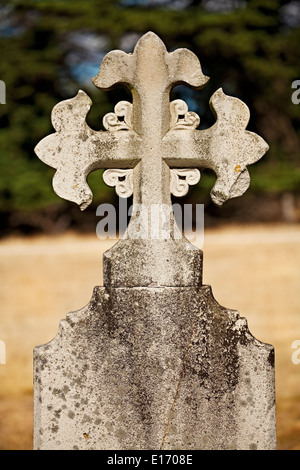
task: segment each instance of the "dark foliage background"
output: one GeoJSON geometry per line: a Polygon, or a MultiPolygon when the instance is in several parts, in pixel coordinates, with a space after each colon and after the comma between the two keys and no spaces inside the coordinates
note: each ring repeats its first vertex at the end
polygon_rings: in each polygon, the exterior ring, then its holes
{"type": "Polygon", "coordinates": [[[190,109],[200,114],[202,129],[214,123],[208,100],[217,88],[222,87],[224,92],[242,99],[250,107],[251,117],[248,129],[258,133],[270,144],[270,150],[260,162],[250,167],[251,187],[243,197],[228,202],[220,209],[213,206],[208,196],[215,179],[213,174],[204,171],[200,182],[183,202],[205,203],[206,224],[228,221],[249,222],[277,221],[296,222],[300,220],[300,105],[292,103],[292,83],[300,77],[300,1],[254,0],[245,1],[239,0],[174,0],[84,0],[24,0],[2,1],[0,7],[0,79],[6,83],[6,104],[0,104],[0,202],[2,235],[14,233],[50,232],[55,233],[71,228],[94,231],[96,224],[96,206],[104,202],[116,202],[114,190],[103,185],[100,170],[91,174],[88,181],[95,195],[92,207],[83,213],[73,204],[65,202],[56,196],[51,185],[53,170],[40,162],[34,153],[34,147],[41,139],[53,131],[50,118],[52,108],[58,101],[73,97],[80,88],[88,93],[94,103],[87,120],[94,129],[102,129],[102,118],[121,99],[131,99],[122,88],[104,94],[95,88],[90,80],[97,72],[104,54],[115,47],[130,52],[141,35],[150,30],[159,35],[170,51],[181,46],[189,48],[199,57],[204,73],[212,78],[203,91],[193,91],[180,85],[172,91],[172,99],[180,97],[188,102],[190,109]]]}

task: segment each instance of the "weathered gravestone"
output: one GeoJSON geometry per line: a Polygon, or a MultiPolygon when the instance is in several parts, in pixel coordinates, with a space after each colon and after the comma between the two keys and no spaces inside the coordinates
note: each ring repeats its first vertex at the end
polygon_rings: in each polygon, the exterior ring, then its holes
{"type": "Polygon", "coordinates": [[[50,343],[34,348],[34,449],[187,449],[276,449],[274,373],[274,352],[272,346],[257,341],[249,332],[246,320],[235,311],[220,306],[214,298],[210,287],[202,284],[202,252],[187,241],[176,226],[171,209],[171,194],[186,194],[189,185],[199,182],[199,168],[211,168],[218,176],[211,195],[216,205],[242,194],[249,187],[249,176],[246,166],[260,159],[269,148],[263,139],[246,130],[250,112],[244,103],[217,90],[210,100],[216,119],[215,125],[205,130],[197,130],[200,118],[180,100],[170,101],[170,89],[180,82],[199,90],[207,82],[197,58],[190,50],[181,49],[168,53],[162,41],[150,31],[139,40],[132,54],[114,50],[104,57],[98,75],[92,80],[98,88],[106,90],[117,84],[127,85],[132,94],[132,103],[121,101],[103,120],[106,132],[93,131],[85,121],[92,103],[82,90],[75,97],[60,103],[53,108],[52,121],[56,132],[42,140],[35,149],[40,159],[56,169],[53,184],[57,194],[86,208],[93,197],[85,179],[92,170],[104,168],[104,182],[115,187],[119,195],[126,197],[132,194],[134,210],[125,235],[103,256],[104,287],[95,287],[91,301],[85,308],[68,314],[61,322],[57,336],[50,343]],[[161,208],[161,223],[150,213],[154,205],[161,208]]]}

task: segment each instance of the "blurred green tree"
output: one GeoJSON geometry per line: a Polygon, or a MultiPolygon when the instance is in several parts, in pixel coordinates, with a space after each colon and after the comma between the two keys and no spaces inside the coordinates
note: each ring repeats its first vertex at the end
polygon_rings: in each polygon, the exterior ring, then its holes
{"type": "MultiPolygon", "coordinates": [[[[174,0],[72,0],[21,0],[3,1],[0,7],[0,45],[1,49],[0,78],[6,85],[6,104],[0,104],[0,210],[6,214],[26,210],[35,211],[53,204],[60,205],[65,204],[53,193],[50,182],[54,172],[36,158],[34,148],[38,141],[53,131],[50,120],[51,110],[57,102],[75,95],[80,87],[92,97],[93,105],[88,117],[91,127],[101,129],[101,118],[121,99],[130,99],[126,90],[122,88],[106,93],[100,92],[89,81],[97,72],[103,55],[111,49],[118,48],[130,52],[141,35],[150,30],[159,35],[170,51],[181,46],[189,48],[199,57],[205,74],[212,78],[204,90],[196,92],[180,85],[172,91],[172,98],[182,98],[201,116],[201,128],[209,127],[214,119],[208,105],[211,94],[221,86],[227,94],[239,97],[250,107],[251,117],[248,129],[260,133],[270,145],[270,150],[265,158],[250,170],[252,178],[251,192],[258,193],[300,192],[300,107],[292,103],[292,82],[300,77],[299,45],[300,41],[300,1],[254,0],[174,0]]],[[[95,203],[112,198],[112,192],[102,182],[98,171],[88,179],[95,195],[95,203]]],[[[206,201],[215,176],[208,173],[191,195],[206,201]]]]}

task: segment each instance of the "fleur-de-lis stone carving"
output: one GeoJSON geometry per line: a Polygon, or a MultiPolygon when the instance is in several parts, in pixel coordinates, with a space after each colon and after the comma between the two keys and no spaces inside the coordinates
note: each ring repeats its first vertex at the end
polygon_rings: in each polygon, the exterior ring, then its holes
{"type": "MultiPolygon", "coordinates": [[[[209,80],[203,73],[198,58],[189,50],[180,48],[169,54],[164,44],[154,33],[148,32],[138,42],[132,54],[117,50],[109,52],[103,59],[99,72],[92,82],[100,89],[107,91],[119,83],[128,87],[132,94],[132,103],[124,101],[117,104],[113,112],[103,118],[104,132],[91,129],[85,121],[91,106],[91,100],[82,90],[73,98],[57,104],[52,111],[52,122],[56,132],[40,141],[35,150],[41,160],[56,169],[52,185],[59,196],[78,204],[83,210],[92,202],[92,193],[86,180],[89,173],[100,168],[104,169],[103,178],[108,185],[115,186],[117,193],[124,198],[133,194],[133,207],[140,205],[149,210],[154,204],[171,209],[171,195],[182,196],[186,194],[190,185],[199,183],[201,168],[209,168],[216,173],[216,182],[211,192],[212,200],[219,206],[228,199],[242,195],[248,188],[250,180],[247,166],[259,160],[269,147],[260,136],[246,130],[249,119],[249,108],[237,98],[228,96],[219,88],[213,95],[210,104],[216,117],[216,123],[206,130],[197,130],[200,120],[197,114],[189,110],[185,102],[181,100],[170,101],[170,90],[178,83],[200,90],[209,80]]],[[[130,244],[131,258],[139,258],[139,273],[135,266],[129,267],[128,240],[126,236],[111,251],[107,252],[103,278],[113,285],[151,285],[153,265],[157,265],[159,285],[193,285],[201,283],[201,269],[202,261],[200,249],[188,252],[186,240],[134,240],[134,244],[130,244]],[[126,259],[126,273],[120,272],[120,260],[126,259]],[[114,277],[112,273],[113,262],[118,268],[118,276],[114,277]],[[171,268],[171,258],[176,259],[176,269],[171,268]]],[[[134,223],[134,214],[129,225],[134,223]]]]}

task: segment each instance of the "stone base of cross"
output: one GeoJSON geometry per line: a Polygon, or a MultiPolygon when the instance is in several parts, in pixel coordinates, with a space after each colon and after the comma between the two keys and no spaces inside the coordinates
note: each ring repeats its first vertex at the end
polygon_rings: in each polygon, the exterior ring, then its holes
{"type": "Polygon", "coordinates": [[[101,89],[108,89],[118,83],[128,86],[132,94],[132,103],[122,101],[103,120],[106,132],[98,132],[87,127],[86,116],[92,103],[84,92],[55,106],[51,115],[55,133],[42,140],[35,149],[39,158],[56,169],[53,186],[58,195],[79,204],[83,210],[91,203],[92,195],[86,181],[87,174],[98,168],[105,168],[103,179],[123,197],[133,196],[133,214],[124,236],[103,256],[104,287],[95,287],[91,302],[82,310],[70,313],[61,322],[57,336],[50,343],[34,348],[34,449],[140,450],[247,449],[276,449],[276,433],[274,371],[274,348],[258,341],[249,332],[246,320],[235,311],[220,306],[214,298],[210,287],[202,285],[202,252],[183,237],[176,224],[171,207],[171,195],[186,195],[190,184],[197,184],[200,178],[199,168],[211,168],[217,179],[210,196],[217,205],[245,193],[250,181],[247,166],[262,157],[268,147],[262,138],[246,130],[250,112],[244,103],[217,90],[212,96],[211,105],[217,119],[211,128],[198,131],[199,117],[181,100],[169,101],[171,88],[179,82],[198,89],[207,82],[197,57],[185,48],[168,53],[162,41],[153,33],[147,33],[138,42],[132,55],[116,50],[106,55],[93,82],[101,89]],[[153,205],[160,210],[160,218],[150,216],[153,205]]]}
{"type": "Polygon", "coordinates": [[[223,308],[214,299],[209,286],[197,288],[182,287],[124,288],[96,287],[90,304],[80,311],[71,313],[62,321],[56,338],[48,344],[35,349],[35,449],[126,450],[195,450],[276,449],[276,440],[274,414],[274,352],[272,346],[260,343],[249,333],[245,319],[239,317],[237,312],[223,308]]]}

